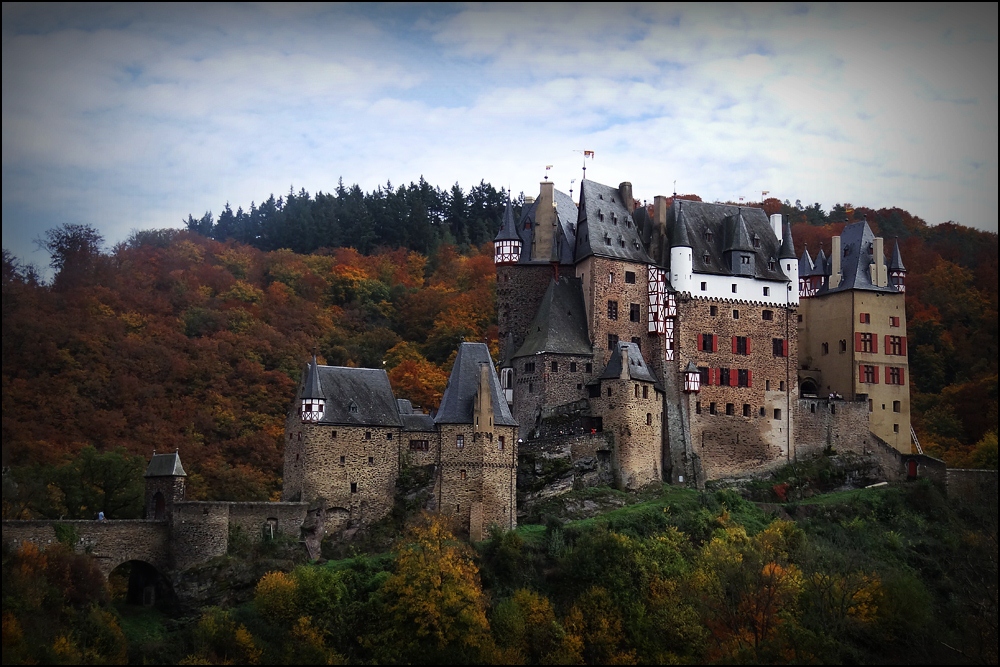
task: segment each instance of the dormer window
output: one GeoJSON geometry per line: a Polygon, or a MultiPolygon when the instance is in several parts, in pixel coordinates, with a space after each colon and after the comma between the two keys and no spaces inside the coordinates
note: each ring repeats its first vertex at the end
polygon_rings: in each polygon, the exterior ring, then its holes
{"type": "Polygon", "coordinates": [[[612,213],[612,221],[614,225],[617,225],[618,223],[617,215],[614,213],[612,213]]]}
{"type": "Polygon", "coordinates": [[[358,406],[355,402],[351,402],[348,407],[350,413],[358,413],[358,406]]]}
{"type": "Polygon", "coordinates": [[[604,240],[604,241],[607,245],[611,245],[612,241],[611,237],[609,235],[605,235],[604,240]]]}
{"type": "Polygon", "coordinates": [[[603,211],[599,210],[598,211],[598,217],[599,221],[604,221],[604,216],[603,211]]]}
{"type": "Polygon", "coordinates": [[[775,270],[776,266],[776,262],[774,258],[770,258],[768,262],[768,270],[773,271],[775,270]]]}
{"type": "Polygon", "coordinates": [[[761,247],[761,243],[760,239],[758,235],[754,234],[752,241],[754,249],[761,247]]]}
{"type": "Polygon", "coordinates": [[[704,256],[704,263],[709,264],[711,263],[711,257],[707,252],[704,256]]]}
{"type": "Polygon", "coordinates": [[[603,198],[603,194],[599,194],[598,197],[601,200],[605,199],[603,198]]]}
{"type": "Polygon", "coordinates": [[[704,237],[707,242],[712,242],[714,237],[714,236],[711,230],[706,230],[704,233],[704,237]]]}

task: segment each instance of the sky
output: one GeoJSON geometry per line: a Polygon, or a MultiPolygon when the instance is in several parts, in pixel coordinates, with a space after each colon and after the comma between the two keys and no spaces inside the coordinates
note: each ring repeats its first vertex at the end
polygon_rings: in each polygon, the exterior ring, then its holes
{"type": "Polygon", "coordinates": [[[62,223],[92,224],[112,247],[138,229],[180,227],[188,215],[242,206],[301,189],[332,192],[340,178],[365,190],[424,179],[434,185],[470,187],[482,181],[534,196],[546,171],[561,191],[578,190],[584,150],[594,151],[586,176],[611,186],[629,180],[639,200],[677,191],[710,200],[759,201],[763,192],[793,202],[903,208],[933,224],[948,221],[997,232],[998,91],[997,4],[785,5],[436,5],[24,5],[3,3],[2,26],[2,247],[42,269],[49,261],[34,241],[62,223]]]}

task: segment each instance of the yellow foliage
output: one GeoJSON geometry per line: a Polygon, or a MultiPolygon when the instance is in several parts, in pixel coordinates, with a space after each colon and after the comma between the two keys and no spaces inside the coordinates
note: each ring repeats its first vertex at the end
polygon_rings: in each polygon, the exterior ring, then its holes
{"type": "Polygon", "coordinates": [[[296,616],[296,605],[297,585],[295,580],[288,574],[278,571],[273,571],[264,575],[257,584],[254,595],[254,605],[261,616],[274,623],[283,624],[290,623],[296,616]]]}
{"type": "Polygon", "coordinates": [[[256,304],[261,302],[264,296],[264,292],[253,285],[242,280],[237,280],[233,286],[227,291],[220,295],[221,299],[240,301],[246,303],[256,304]]]}
{"type": "Polygon", "coordinates": [[[422,523],[410,529],[403,543],[399,544],[394,573],[385,583],[384,590],[393,602],[387,607],[400,625],[413,627],[413,635],[419,641],[431,641],[440,649],[457,641],[469,647],[481,647],[487,642],[489,629],[485,603],[476,566],[473,562],[468,545],[457,541],[446,526],[446,519],[439,515],[427,516],[422,523]]]}

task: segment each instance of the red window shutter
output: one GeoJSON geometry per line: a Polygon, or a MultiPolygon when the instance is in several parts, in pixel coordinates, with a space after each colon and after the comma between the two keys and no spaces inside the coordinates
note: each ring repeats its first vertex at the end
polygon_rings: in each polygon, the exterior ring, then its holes
{"type": "Polygon", "coordinates": [[[901,337],[901,355],[906,356],[907,354],[906,337],[901,337]]]}
{"type": "Polygon", "coordinates": [[[885,383],[887,384],[891,384],[890,367],[886,365],[885,370],[885,383]]]}
{"type": "Polygon", "coordinates": [[[906,381],[905,380],[905,369],[900,367],[899,372],[899,382],[901,385],[905,385],[906,381]]]}
{"type": "Polygon", "coordinates": [[[721,384],[721,369],[717,368],[715,370],[714,368],[715,378],[713,384],[717,386],[721,384]]]}
{"type": "Polygon", "coordinates": [[[697,334],[697,350],[701,352],[704,348],[703,343],[703,334],[697,334]]]}
{"type": "Polygon", "coordinates": [[[862,335],[860,332],[856,332],[855,337],[856,346],[855,351],[858,352],[862,351],[863,347],[862,346],[862,335]]]}
{"type": "Polygon", "coordinates": [[[713,333],[711,342],[712,344],[712,352],[717,352],[718,350],[718,336],[714,334],[713,333]]]}
{"type": "Polygon", "coordinates": [[[879,382],[879,375],[878,366],[874,366],[874,375],[873,373],[874,380],[874,384],[878,384],[879,382]]]}
{"type": "Polygon", "coordinates": [[[752,370],[748,370],[747,372],[747,376],[748,380],[747,381],[748,387],[752,387],[753,386],[752,381],[752,370]]]}
{"type": "Polygon", "coordinates": [[[866,314],[863,313],[859,314],[859,323],[865,323],[865,315],[866,314]]]}
{"type": "Polygon", "coordinates": [[[886,353],[887,354],[891,354],[890,336],[885,334],[884,339],[884,349],[886,353]]]}
{"type": "Polygon", "coordinates": [[[788,340],[786,339],[782,341],[782,356],[787,358],[788,354],[788,340]]]}
{"type": "Polygon", "coordinates": [[[872,334],[872,353],[878,353],[878,338],[876,334],[872,334]]]}
{"type": "Polygon", "coordinates": [[[730,369],[730,387],[738,387],[738,369],[730,369]]]}
{"type": "Polygon", "coordinates": [[[737,351],[737,337],[733,335],[732,340],[732,354],[736,355],[737,351]]]}
{"type": "Polygon", "coordinates": [[[746,352],[749,356],[752,352],[751,338],[748,336],[746,339],[746,352]]]}
{"type": "Polygon", "coordinates": [[[859,382],[864,384],[865,380],[865,366],[860,364],[858,368],[859,372],[859,382]]]}

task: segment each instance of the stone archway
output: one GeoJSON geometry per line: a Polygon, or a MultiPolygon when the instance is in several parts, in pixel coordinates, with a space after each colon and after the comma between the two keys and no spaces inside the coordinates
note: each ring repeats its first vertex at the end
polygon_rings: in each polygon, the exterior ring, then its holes
{"type": "Polygon", "coordinates": [[[815,382],[812,378],[806,378],[801,382],[800,391],[800,396],[818,396],[818,388],[815,382]]]}
{"type": "Polygon", "coordinates": [[[115,599],[130,605],[141,606],[152,606],[165,601],[173,601],[176,597],[168,577],[153,565],[145,560],[134,559],[123,561],[113,568],[108,575],[108,581],[115,599]]]}

